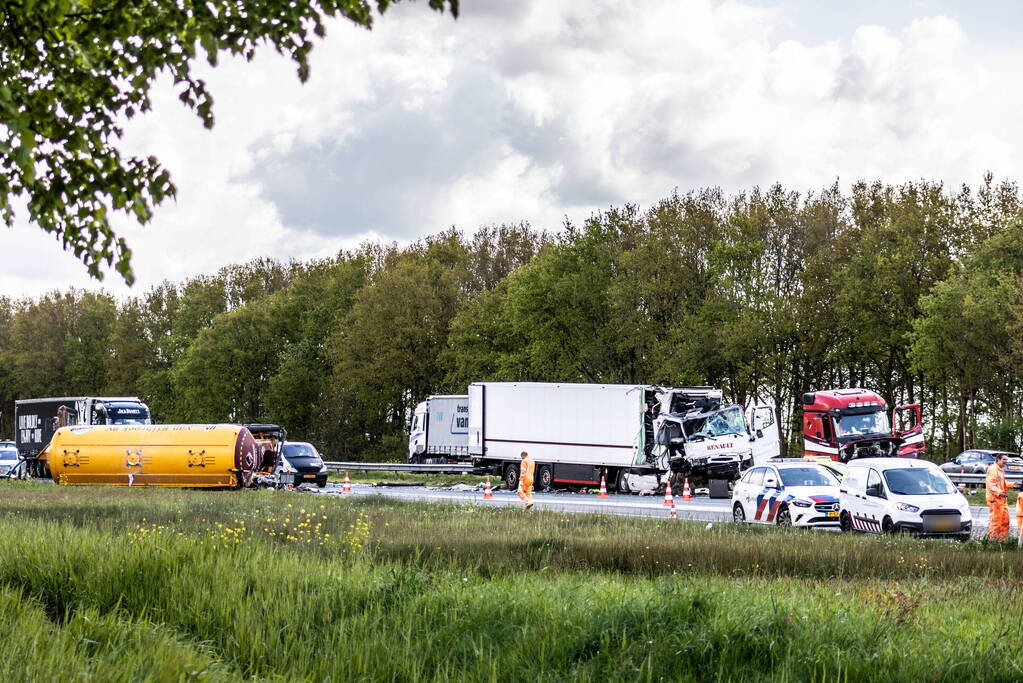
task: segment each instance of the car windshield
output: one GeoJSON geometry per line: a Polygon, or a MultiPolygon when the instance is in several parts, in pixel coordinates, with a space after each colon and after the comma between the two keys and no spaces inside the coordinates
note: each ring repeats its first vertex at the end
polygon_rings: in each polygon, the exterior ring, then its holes
{"type": "Polygon", "coordinates": [[[807,466],[805,467],[788,467],[780,469],[780,475],[783,485],[787,487],[810,486],[835,486],[838,480],[820,468],[813,466],[807,466]]]}
{"type": "Polygon", "coordinates": [[[884,471],[884,477],[890,490],[893,494],[906,495],[938,495],[955,493],[956,489],[947,478],[940,471],[927,468],[908,468],[906,469],[892,469],[884,471]]]}
{"type": "Polygon", "coordinates": [[[284,456],[289,459],[318,458],[319,456],[317,452],[311,445],[305,444],[287,443],[284,447],[284,456]]]}
{"type": "Polygon", "coordinates": [[[0,461],[18,461],[18,453],[16,449],[12,448],[0,448],[0,461]]]}
{"type": "Polygon", "coordinates": [[[737,405],[712,413],[705,417],[701,417],[695,420],[687,421],[686,430],[691,436],[713,437],[734,434],[741,434],[745,432],[745,424],[741,409],[737,405]]]}
{"type": "Polygon", "coordinates": [[[883,410],[876,412],[841,416],[835,420],[837,436],[843,437],[872,434],[889,434],[891,430],[887,415],[883,410]]]}

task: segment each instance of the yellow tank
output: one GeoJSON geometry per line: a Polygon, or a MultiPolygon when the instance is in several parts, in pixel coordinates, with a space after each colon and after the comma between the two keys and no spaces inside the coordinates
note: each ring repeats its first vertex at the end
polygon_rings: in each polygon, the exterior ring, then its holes
{"type": "Polygon", "coordinates": [[[104,485],[236,488],[249,485],[258,466],[257,447],[252,435],[246,428],[238,425],[118,425],[114,426],[72,426],[58,429],[50,443],[47,455],[51,475],[56,483],[70,485],[104,485]]]}

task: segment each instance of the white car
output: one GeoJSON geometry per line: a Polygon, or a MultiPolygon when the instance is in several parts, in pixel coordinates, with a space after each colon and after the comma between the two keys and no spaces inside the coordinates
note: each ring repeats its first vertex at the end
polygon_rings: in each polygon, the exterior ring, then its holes
{"type": "Polygon", "coordinates": [[[13,442],[5,442],[0,442],[0,476],[6,476],[16,468],[19,462],[18,452],[13,442]]]}
{"type": "Polygon", "coordinates": [[[732,502],[733,518],[736,523],[751,522],[786,526],[837,527],[839,523],[840,507],[839,502],[839,481],[835,475],[819,465],[811,462],[797,461],[789,462],[769,463],[749,469],[733,487],[732,502]]]}
{"type": "Polygon", "coordinates": [[[850,462],[841,486],[841,525],[843,530],[873,533],[892,533],[900,531],[929,536],[948,536],[968,540],[972,527],[972,518],[969,503],[938,465],[927,461],[910,458],[863,458],[850,462]]]}

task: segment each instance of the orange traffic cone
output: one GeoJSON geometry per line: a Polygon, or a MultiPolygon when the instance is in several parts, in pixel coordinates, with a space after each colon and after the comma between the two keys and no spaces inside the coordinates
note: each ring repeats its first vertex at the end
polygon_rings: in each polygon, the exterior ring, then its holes
{"type": "Polygon", "coordinates": [[[692,495],[688,483],[688,478],[686,477],[684,481],[684,485],[683,492],[681,498],[683,502],[692,500],[692,495]]]}
{"type": "Polygon", "coordinates": [[[599,493],[597,497],[600,498],[609,498],[606,487],[605,476],[602,473],[600,484],[600,489],[599,493]]]}
{"type": "Polygon", "coordinates": [[[489,500],[493,499],[491,484],[489,475],[488,477],[487,475],[485,488],[483,498],[485,500],[489,500]]]}
{"type": "Polygon", "coordinates": [[[664,499],[663,506],[668,507],[674,507],[674,501],[669,477],[666,483],[665,495],[664,499]]]}
{"type": "Polygon", "coordinates": [[[671,519],[677,521],[678,517],[676,507],[672,499],[672,503],[669,509],[669,514],[671,519]]]}
{"type": "Polygon", "coordinates": [[[352,493],[348,472],[346,472],[342,490],[342,494],[352,493]]]}

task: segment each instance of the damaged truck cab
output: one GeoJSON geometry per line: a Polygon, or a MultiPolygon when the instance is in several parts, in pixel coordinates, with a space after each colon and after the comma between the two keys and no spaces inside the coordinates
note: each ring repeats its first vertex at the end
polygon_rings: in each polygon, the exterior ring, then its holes
{"type": "Polygon", "coordinates": [[[656,436],[655,447],[662,469],[669,471],[673,486],[687,477],[701,482],[724,484],[738,479],[742,471],[755,463],[760,463],[779,455],[779,433],[773,405],[753,405],[745,410],[741,405],[724,403],[721,389],[703,386],[672,389],[663,392],[653,420],[656,436]]]}
{"type": "Polygon", "coordinates": [[[919,457],[925,448],[921,407],[918,403],[896,407],[892,412],[890,421],[886,402],[877,393],[862,389],[850,388],[807,393],[802,396],[803,413],[804,453],[809,456],[824,456],[843,462],[863,457],[919,457]]]}

